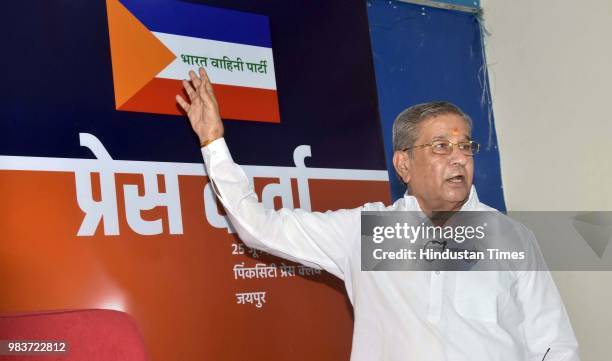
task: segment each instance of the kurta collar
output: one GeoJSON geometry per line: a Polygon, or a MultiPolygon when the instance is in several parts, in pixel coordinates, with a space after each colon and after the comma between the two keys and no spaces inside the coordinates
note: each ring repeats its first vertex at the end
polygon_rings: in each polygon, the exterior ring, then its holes
{"type": "MultiPolygon", "coordinates": [[[[460,211],[472,211],[477,209],[479,203],[479,199],[474,185],[472,185],[469,196],[467,200],[462,207],[460,211]]],[[[417,200],[414,196],[410,195],[406,192],[404,195],[404,201],[406,210],[413,211],[422,211],[422,210],[417,200]]]]}

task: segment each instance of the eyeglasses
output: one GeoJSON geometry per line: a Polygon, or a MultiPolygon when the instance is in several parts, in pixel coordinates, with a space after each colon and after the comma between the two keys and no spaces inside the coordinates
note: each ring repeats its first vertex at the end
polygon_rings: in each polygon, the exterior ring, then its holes
{"type": "Polygon", "coordinates": [[[455,143],[448,140],[437,140],[430,143],[418,145],[412,147],[406,148],[402,151],[406,151],[414,148],[431,147],[433,153],[443,155],[448,155],[452,153],[454,146],[458,146],[461,153],[467,156],[472,156],[478,153],[480,148],[480,144],[474,141],[466,141],[455,143]]]}

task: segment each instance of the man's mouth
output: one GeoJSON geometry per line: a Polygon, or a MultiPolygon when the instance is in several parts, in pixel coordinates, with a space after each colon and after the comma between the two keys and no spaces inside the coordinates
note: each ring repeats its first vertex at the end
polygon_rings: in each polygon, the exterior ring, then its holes
{"type": "Polygon", "coordinates": [[[447,179],[446,181],[450,183],[456,184],[460,184],[465,182],[465,177],[462,175],[458,175],[447,179]]]}

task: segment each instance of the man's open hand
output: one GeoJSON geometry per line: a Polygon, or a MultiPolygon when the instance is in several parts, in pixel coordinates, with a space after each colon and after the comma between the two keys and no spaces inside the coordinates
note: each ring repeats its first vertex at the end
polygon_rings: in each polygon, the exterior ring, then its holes
{"type": "Polygon", "coordinates": [[[176,95],[176,100],[181,107],[187,114],[193,129],[199,137],[201,145],[208,140],[212,140],[223,136],[224,131],[218,108],[218,104],[213,91],[212,85],[204,69],[199,67],[199,78],[194,71],[189,71],[190,82],[183,80],[183,86],[189,98],[190,102],[185,101],[181,95],[176,95]]]}

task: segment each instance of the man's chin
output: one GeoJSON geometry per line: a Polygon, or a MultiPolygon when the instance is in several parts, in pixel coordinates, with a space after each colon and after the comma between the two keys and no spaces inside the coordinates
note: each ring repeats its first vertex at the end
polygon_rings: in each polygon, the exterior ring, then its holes
{"type": "Polygon", "coordinates": [[[461,188],[449,189],[446,190],[444,200],[450,203],[461,203],[466,201],[469,196],[469,193],[470,189],[469,189],[466,184],[465,186],[461,188]]]}

